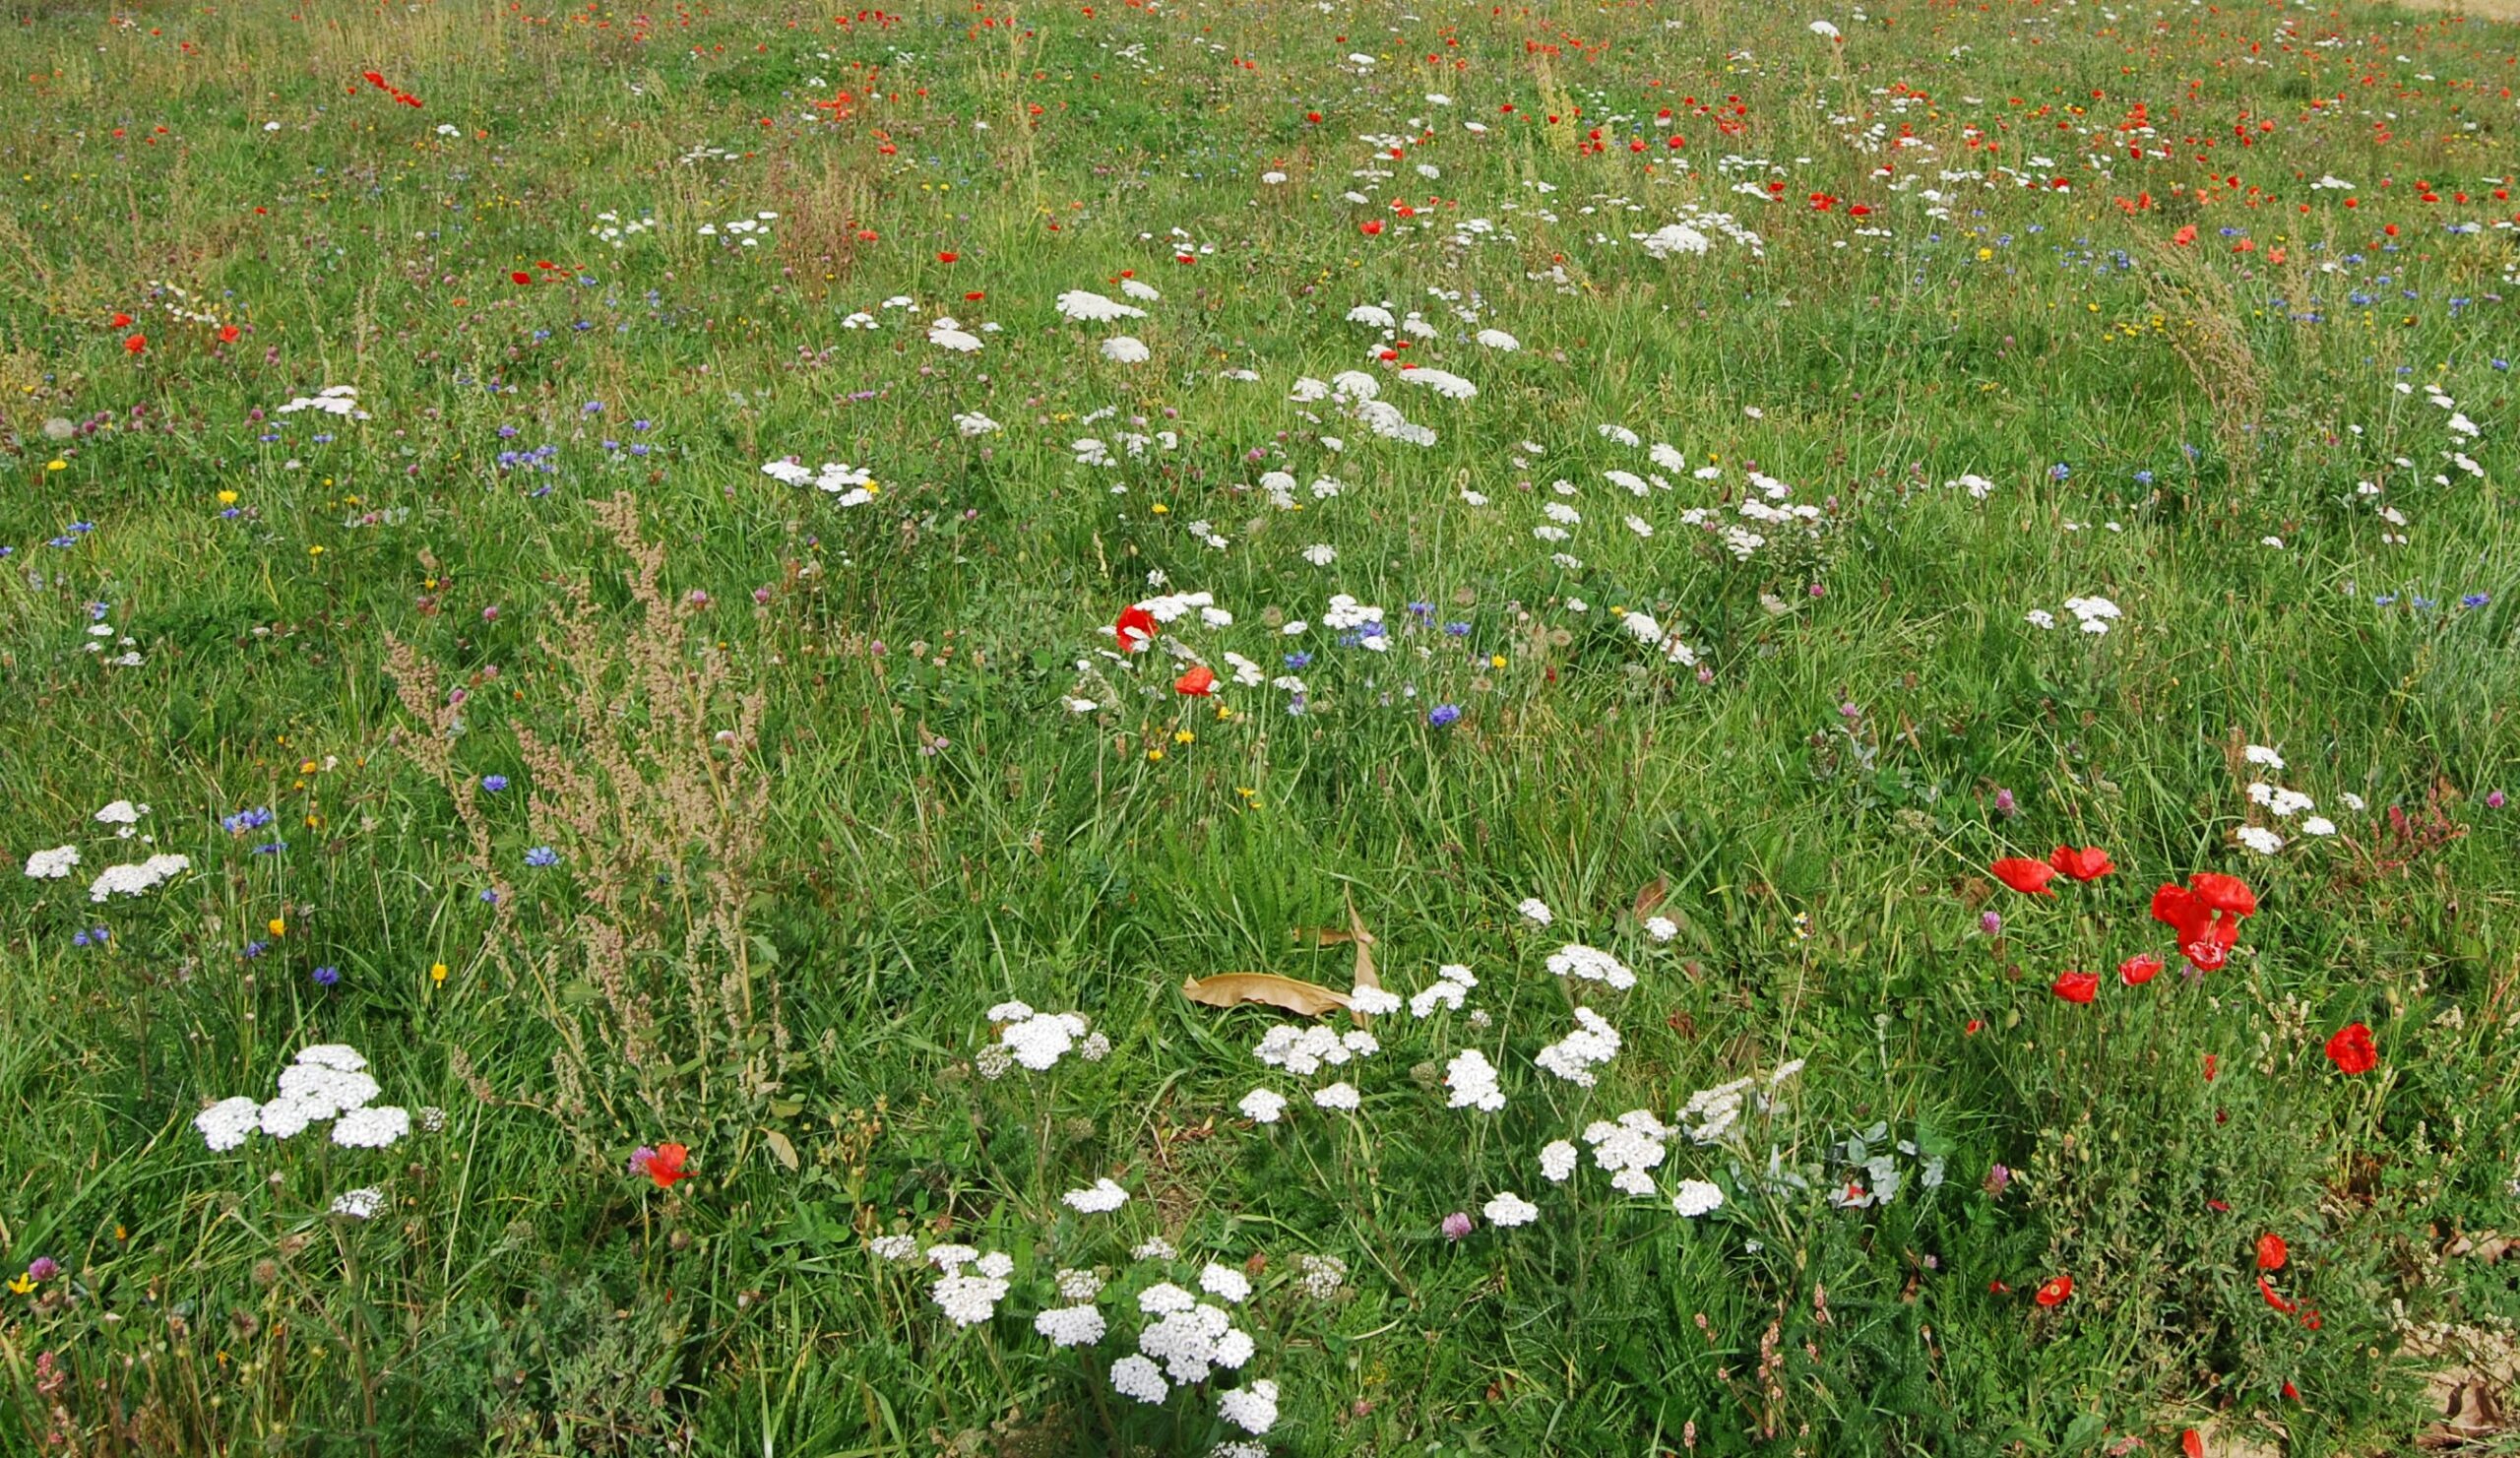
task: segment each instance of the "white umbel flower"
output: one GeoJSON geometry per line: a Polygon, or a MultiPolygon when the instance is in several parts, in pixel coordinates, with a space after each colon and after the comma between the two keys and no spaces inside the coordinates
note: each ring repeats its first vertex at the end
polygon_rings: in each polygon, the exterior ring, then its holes
{"type": "Polygon", "coordinates": [[[199,1111],[193,1122],[212,1152],[226,1152],[240,1147],[259,1126],[261,1107],[257,1100],[244,1097],[231,1097],[199,1111]]]}
{"type": "Polygon", "coordinates": [[[1044,1309],[1036,1316],[1036,1331],[1058,1349],[1092,1345],[1102,1340],[1107,1329],[1106,1319],[1097,1306],[1089,1304],[1044,1309]]]}
{"type": "Polygon", "coordinates": [[[1633,986],[1636,980],[1634,974],[1609,953],[1582,944],[1569,943],[1546,959],[1547,969],[1557,976],[1604,983],[1615,989],[1624,990],[1633,986]]]}
{"type": "Polygon", "coordinates": [[[370,1106],[350,1109],[343,1113],[333,1126],[333,1142],[342,1147],[379,1149],[391,1147],[409,1134],[411,1120],[407,1109],[392,1106],[370,1106]]]}
{"type": "Polygon", "coordinates": [[[1151,355],[1151,349],[1144,342],[1132,336],[1120,335],[1103,341],[1100,348],[1101,356],[1109,361],[1122,364],[1136,364],[1145,362],[1151,355]]]}
{"type": "Polygon", "coordinates": [[[1502,1228],[1515,1228],[1530,1224],[1539,1217],[1539,1206],[1511,1192],[1500,1192],[1484,1204],[1481,1211],[1490,1225],[1502,1228]]]}
{"type": "Polygon", "coordinates": [[[1219,1399],[1219,1417],[1255,1435],[1266,1434],[1278,1419],[1278,1386],[1273,1380],[1259,1379],[1246,1386],[1224,1393],[1219,1399]]]}
{"type": "Polygon", "coordinates": [[[1109,1373],[1113,1391],[1142,1403],[1155,1404],[1163,1402],[1168,1394],[1169,1388],[1162,1372],[1152,1361],[1143,1355],[1130,1355],[1112,1363],[1109,1373]]]}
{"type": "Polygon", "coordinates": [[[1146,317],[1146,311],[1089,290],[1077,289],[1060,293],[1054,301],[1059,314],[1074,320],[1098,323],[1146,317]]]}
{"type": "Polygon", "coordinates": [[[64,845],[53,849],[34,852],[29,857],[25,866],[25,876],[36,879],[59,879],[67,876],[70,870],[81,862],[80,851],[73,845],[64,845]]]}
{"type": "Polygon", "coordinates": [[[1254,1089],[1243,1098],[1237,1107],[1242,1114],[1256,1123],[1267,1124],[1278,1122],[1288,1105],[1287,1099],[1274,1091],[1266,1089],[1254,1089]]]}
{"type": "Polygon", "coordinates": [[[1107,1177],[1102,1177],[1090,1187],[1068,1191],[1062,1197],[1064,1203],[1081,1213],[1100,1214],[1116,1210],[1128,1201],[1129,1194],[1126,1189],[1107,1177]]]}
{"type": "Polygon", "coordinates": [[[1505,1106],[1505,1099],[1498,1085],[1496,1071],[1480,1050],[1473,1048],[1459,1053],[1447,1065],[1445,1083],[1450,1091],[1448,1103],[1451,1108],[1476,1108],[1484,1111],[1497,1111],[1505,1106]]]}
{"type": "Polygon", "coordinates": [[[1694,1179],[1684,1179],[1675,1186],[1671,1201],[1674,1212],[1682,1217],[1693,1218],[1708,1214],[1725,1204],[1725,1197],[1720,1187],[1709,1181],[1694,1179]]]}

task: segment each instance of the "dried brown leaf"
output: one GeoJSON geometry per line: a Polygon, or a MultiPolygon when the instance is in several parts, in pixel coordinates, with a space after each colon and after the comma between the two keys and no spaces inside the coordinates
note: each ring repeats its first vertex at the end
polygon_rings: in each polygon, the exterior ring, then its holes
{"type": "Polygon", "coordinates": [[[1334,1009],[1346,1009],[1351,1004],[1348,995],[1323,986],[1273,974],[1253,973],[1225,973],[1202,979],[1187,979],[1182,985],[1182,994],[1192,1002],[1215,1007],[1228,1007],[1254,1002],[1316,1018],[1334,1009]]]}

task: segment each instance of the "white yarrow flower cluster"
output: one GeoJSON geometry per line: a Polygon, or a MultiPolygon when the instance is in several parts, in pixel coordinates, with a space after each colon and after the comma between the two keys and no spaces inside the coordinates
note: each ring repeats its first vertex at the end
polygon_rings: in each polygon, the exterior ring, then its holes
{"type": "Polygon", "coordinates": [[[1672,1131],[1644,1109],[1635,1109],[1621,1115],[1616,1121],[1595,1121],[1584,1130],[1583,1141],[1592,1147],[1596,1166],[1610,1173],[1613,1187],[1627,1194],[1640,1196],[1653,1194],[1656,1188],[1649,1173],[1664,1163],[1667,1142],[1672,1131]]]}
{"type": "Polygon", "coordinates": [[[1089,1304],[1044,1309],[1036,1316],[1035,1330],[1058,1349],[1093,1345],[1101,1340],[1107,1330],[1106,1320],[1100,1308],[1089,1304]]]}
{"type": "Polygon", "coordinates": [[[1218,1416],[1250,1433],[1263,1435],[1270,1430],[1278,1417],[1278,1386],[1273,1380],[1259,1379],[1244,1387],[1228,1391],[1220,1396],[1218,1416]]]}
{"type": "Polygon", "coordinates": [[[1484,1111],[1496,1111],[1504,1108],[1505,1100],[1497,1081],[1497,1072],[1481,1051],[1474,1048],[1459,1053],[1448,1063],[1444,1081],[1449,1091],[1448,1106],[1452,1108],[1475,1108],[1484,1111]]]}
{"type": "Polygon", "coordinates": [[[1082,322],[1100,323],[1146,317],[1146,311],[1090,290],[1074,289],[1059,294],[1054,301],[1056,309],[1062,316],[1082,322]]]}
{"type": "MultiPolygon", "coordinates": [[[[1002,1025],[995,1045],[1017,1063],[1032,1071],[1047,1071],[1087,1037],[1088,1021],[1080,1013],[1043,1014],[1019,1001],[1010,1001],[991,1008],[986,1015],[991,1022],[1002,1025]]],[[[1089,1058],[1100,1055],[1088,1049],[1089,1058]]]]}
{"type": "Polygon", "coordinates": [[[1126,1189],[1107,1177],[1102,1177],[1090,1187],[1067,1191],[1062,1198],[1064,1203],[1081,1213],[1094,1214],[1107,1213],[1118,1209],[1128,1201],[1129,1194],[1126,1189]]]}
{"type": "Polygon", "coordinates": [[[1620,1049],[1621,1038],[1612,1025],[1589,1008],[1576,1008],[1577,1030],[1558,1042],[1542,1048],[1534,1060],[1543,1069],[1566,1081],[1588,1088],[1596,1084],[1595,1066],[1607,1063],[1620,1049]]]}
{"type": "Polygon", "coordinates": [[[278,1076],[278,1097],[265,1104],[241,1096],[221,1101],[198,1112],[193,1124],[213,1153],[239,1149],[256,1132],[275,1139],[286,1140],[317,1122],[333,1121],[332,1142],[347,1148],[388,1148],[409,1135],[412,1122],[410,1111],[400,1107],[373,1105],[381,1087],[367,1071],[365,1058],[347,1045],[310,1045],[278,1076]]]}
{"type": "Polygon", "coordinates": [[[1274,1091],[1265,1088],[1253,1090],[1244,1096],[1237,1107],[1240,1113],[1256,1123],[1269,1124],[1279,1121],[1290,1102],[1284,1096],[1274,1091]]]}
{"type": "Polygon", "coordinates": [[[1491,1225],[1501,1228],[1515,1228],[1530,1224],[1538,1218],[1540,1207],[1509,1191],[1499,1193],[1486,1202],[1482,1209],[1483,1215],[1491,1225]]]}
{"type": "Polygon", "coordinates": [[[181,855],[159,854],[140,862],[109,867],[94,879],[90,889],[91,902],[103,903],[116,896],[141,896],[166,880],[189,869],[191,865],[189,858],[181,855]]]}
{"type": "Polygon", "coordinates": [[[1466,965],[1448,964],[1438,968],[1438,980],[1412,996],[1408,1003],[1413,1016],[1421,1019],[1432,1015],[1439,1006],[1458,1011],[1464,1004],[1468,990],[1477,985],[1477,979],[1466,965]]]}
{"type": "Polygon", "coordinates": [[[1674,1213],[1686,1218],[1694,1218],[1710,1213],[1725,1204],[1725,1197],[1720,1187],[1709,1181],[1694,1179],[1683,1179],[1674,1188],[1671,1202],[1674,1213]]]}
{"type": "Polygon", "coordinates": [[[1002,1276],[991,1276],[984,1264],[974,1274],[951,1272],[940,1277],[930,1289],[931,1300],[955,1326],[968,1327],[987,1321],[995,1314],[997,1304],[1008,1294],[1009,1284],[1002,1276]]]}
{"type": "Polygon", "coordinates": [[[1298,1076],[1308,1076],[1327,1066],[1343,1065],[1357,1056],[1368,1056],[1379,1050],[1379,1043],[1367,1032],[1353,1029],[1343,1035],[1318,1024],[1300,1029],[1285,1024],[1274,1025],[1253,1048],[1253,1055],[1260,1061],[1298,1076]]]}
{"type": "Polygon", "coordinates": [[[1634,986],[1636,979],[1633,973],[1609,953],[1584,944],[1569,943],[1545,959],[1548,970],[1557,976],[1604,983],[1615,989],[1624,990],[1634,986]]]}
{"type": "Polygon", "coordinates": [[[24,872],[27,877],[37,879],[59,879],[65,877],[81,860],[80,851],[73,845],[64,845],[59,847],[31,854],[25,865],[24,872]]]}
{"type": "Polygon", "coordinates": [[[871,472],[843,463],[826,463],[817,470],[810,470],[792,459],[782,459],[764,463],[763,474],[789,485],[802,486],[810,485],[836,498],[836,504],[844,508],[861,506],[874,499],[876,492],[871,472]]]}

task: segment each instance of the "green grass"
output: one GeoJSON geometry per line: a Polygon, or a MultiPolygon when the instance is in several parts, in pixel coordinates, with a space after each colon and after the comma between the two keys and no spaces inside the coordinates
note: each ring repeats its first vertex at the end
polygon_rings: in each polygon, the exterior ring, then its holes
{"type": "Polygon", "coordinates": [[[1197,4],[880,12],[33,7],[2,37],[0,466],[0,849],[81,852],[64,878],[0,877],[0,1447],[66,1453],[1200,1453],[1236,1438],[1222,1394],[1277,1383],[1272,1452],[2055,1453],[2406,1451],[2432,1421],[2426,1374],[2507,1357],[2520,1290],[2470,1243],[2515,1224],[2514,1079],[2520,560],[2509,504],[2517,28],[2395,9],[1890,2],[1844,9],[1197,4]],[[1192,1004],[1183,980],[1255,971],[1350,989],[1352,917],[1401,998],[1468,965],[1464,1008],[1371,1018],[1378,1052],[1300,1078],[1252,1056],[1282,1013],[1192,1004]],[[439,1110],[389,1151],[265,1137],[214,1152],[191,1121],[324,1042],[354,1045],[393,1106],[439,1110]],[[1249,1363],[1150,1405],[1113,1391],[1150,1284],[1243,1269],[1249,1363]],[[1721,1138],[1672,1137],[1638,1199],[1592,1163],[1553,1184],[1542,1148],[1805,1059],[1721,1138]],[[2149,894],[2203,870],[2244,876],[2261,901],[2226,967],[2189,977],[2149,894]],[[868,1240],[901,1233],[1009,1256],[1004,1300],[968,1329],[868,1240]],[[1001,1070],[992,1006],[1082,1014],[1108,1055],[1001,1070]],[[1034,1329],[1061,1268],[1101,1269],[1107,1337],[1059,1352],[1034,1329]],[[2114,874],[2031,900],[1987,868],[2061,844],[2106,846],[2114,874]],[[1355,369],[1434,440],[1413,446],[1296,386],[1355,369]],[[1622,1039],[1590,1089],[1535,1065],[1582,1006],[1622,1039]],[[1142,656],[1112,656],[1118,613],[1162,590],[1212,593],[1142,656]],[[762,474],[785,456],[871,472],[863,506],[762,474]],[[143,896],[90,901],[99,871],[163,852],[190,867],[143,896]],[[1501,1110],[1448,1108],[1446,1066],[1475,1048],[1500,1072],[1501,1110]],[[1117,324],[1062,319],[1056,296],[1156,287],[1117,324]],[[1568,941],[1620,957],[1632,989],[1551,975],[1568,941]],[[1381,607],[1387,652],[1322,623],[1335,593],[1381,607]],[[629,1160],[684,1143],[692,1177],[662,1189],[629,1160]],[[2324,1045],[2361,1021],[2380,1061],[2349,1076],[2324,1045]],[[1637,238],[1687,219],[1710,246],[1658,259],[1637,238]],[[1213,700],[1174,693],[1181,650],[1222,675],[1213,700]],[[1753,522],[1759,475],[1816,517],[1753,522]],[[1060,1197],[1110,1176],[1129,1202],[1089,1216],[1060,1197]],[[363,417],[277,408],[347,384],[363,417]],[[92,817],[117,799],[149,804],[128,843],[92,817]],[[1636,610],[1689,646],[1674,662],[1621,623],[1636,610]],[[1400,363],[1460,375],[1476,399],[1412,387],[1400,363]],[[1404,352],[1357,305],[1426,320],[1404,352]],[[1713,1180],[1721,1210],[1675,1215],[1680,1180],[1713,1180]],[[2250,800],[2254,779],[2317,801],[2287,816],[2250,800]],[[1504,1190],[1541,1209],[1513,1230],[1480,1215],[1504,1190]],[[2074,597],[2114,602],[2107,634],[2077,632],[2074,597]],[[960,354],[924,338],[948,314],[982,341],[960,354]],[[1238,1111],[1255,1087],[1292,1100],[1276,1124],[1238,1111]],[[2049,991],[2073,968],[2102,976],[2089,1006],[2049,991]],[[2147,951],[2173,970],[2131,986],[2109,972],[2147,951]],[[2260,1291],[2259,1236],[2290,1246],[2260,1291]]]}

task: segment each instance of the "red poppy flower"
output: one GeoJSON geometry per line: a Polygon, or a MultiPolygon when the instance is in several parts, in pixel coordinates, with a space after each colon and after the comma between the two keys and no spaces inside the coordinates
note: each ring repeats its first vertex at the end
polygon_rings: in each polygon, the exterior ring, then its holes
{"type": "Polygon", "coordinates": [[[1364,221],[1359,225],[1360,232],[1367,236],[1378,236],[1383,230],[1383,222],[1377,219],[1364,221]]]}
{"type": "Polygon", "coordinates": [[[2340,1030],[2327,1041],[2325,1047],[2327,1055],[2340,1071],[2349,1075],[2359,1075],[2369,1071],[2376,1066],[2378,1059],[2370,1029],[2357,1021],[2340,1030]]]}
{"type": "Polygon", "coordinates": [[[1132,604],[1119,614],[1112,630],[1120,648],[1125,652],[1141,652],[1150,647],[1160,629],[1152,613],[1140,606],[1132,604]]]}
{"type": "Polygon", "coordinates": [[[949,265],[958,261],[958,253],[951,251],[941,251],[936,254],[936,258],[939,263],[949,265]]]}
{"type": "Polygon", "coordinates": [[[2059,974],[2051,987],[2054,995],[2066,1001],[2078,1004],[2089,1004],[2094,1001],[2099,984],[2098,976],[2086,972],[2069,971],[2059,974]]]}
{"type": "Polygon", "coordinates": [[[132,322],[132,318],[127,313],[117,312],[111,318],[111,327],[120,328],[128,327],[132,322]]]}
{"type": "Polygon", "coordinates": [[[2180,1450],[2183,1458],[2205,1458],[2205,1447],[2202,1437],[2195,1428],[2183,1429],[2180,1436],[2180,1450]]]}
{"type": "Polygon", "coordinates": [[[2055,870],[2078,882],[2088,882],[2110,873],[2115,869],[2108,854],[2103,848],[2089,847],[2078,849],[2060,845],[2049,854],[2048,862],[2055,870]]]}
{"type": "Polygon", "coordinates": [[[2281,1388],[2282,1394],[2287,1400],[2299,1401],[2299,1392],[2292,1381],[2288,1380],[2283,1383],[2281,1388]]]}
{"type": "Polygon", "coordinates": [[[2257,909],[2257,902],[2252,890],[2236,877],[2211,872],[2198,872],[2189,877],[2189,889],[2208,906],[2236,918],[2250,917],[2257,909]]]}
{"type": "Polygon", "coordinates": [[[1194,666],[1177,678],[1174,685],[1176,692],[1186,696],[1211,696],[1217,679],[1215,671],[1207,666],[1201,665],[1194,666]]]}
{"type": "Polygon", "coordinates": [[[2275,1233],[2269,1232],[2261,1235],[2254,1245],[2258,1268],[2262,1271],[2270,1272],[2282,1270],[2288,1261],[2288,1247],[2283,1238],[2275,1233]]]}
{"type": "Polygon", "coordinates": [[[1305,119],[1308,123],[1315,124],[1319,124],[1322,120],[1322,114],[1316,111],[1310,111],[1305,114],[1305,119]]]}
{"type": "Polygon", "coordinates": [[[379,89],[384,89],[388,86],[381,73],[373,70],[362,72],[363,79],[379,89]]]}
{"type": "Polygon", "coordinates": [[[678,1143],[667,1143],[649,1150],[644,1150],[634,1157],[634,1164],[661,1188],[670,1188],[672,1184],[690,1175],[685,1166],[688,1153],[686,1145],[678,1143]]]}
{"type": "Polygon", "coordinates": [[[228,325],[220,329],[219,338],[223,343],[234,343],[239,337],[241,332],[237,326],[228,325]]]}
{"type": "Polygon", "coordinates": [[[2204,1081],[2211,1083],[2218,1077],[2219,1060],[2216,1054],[2209,1053],[2204,1056],[2203,1063],[2203,1073],[2204,1081]]]}
{"type": "Polygon", "coordinates": [[[2257,1279],[2257,1285],[2266,1303],[2275,1310],[2289,1314],[2295,1313],[2298,1309],[2297,1305],[2277,1292],[2265,1276],[2261,1274],[2257,1279]]]}
{"type": "Polygon", "coordinates": [[[2255,899],[2246,886],[2236,878],[2199,872],[2185,888],[2167,883],[2154,892],[2152,918],[2174,928],[2181,954],[2200,971],[2214,971],[2223,966],[2237,939],[2238,919],[2255,912],[2255,899]]]}
{"type": "Polygon", "coordinates": [[[514,271],[510,276],[512,283],[518,285],[530,285],[533,282],[531,274],[524,271],[514,271]]]}
{"type": "Polygon", "coordinates": [[[2055,894],[2048,885],[2055,873],[2055,868],[2044,861],[2012,857],[1993,861],[1989,868],[1992,874],[2010,888],[2025,894],[2051,897],[2055,894]]]}
{"type": "Polygon", "coordinates": [[[135,355],[141,354],[147,347],[147,341],[144,334],[135,333],[127,337],[123,342],[123,347],[128,353],[135,355]]]}
{"type": "Polygon", "coordinates": [[[2161,958],[2148,953],[2128,958],[2119,965],[2118,972],[2123,983],[2130,986],[2143,984],[2154,979],[2164,968],[2165,964],[2161,958]]]}
{"type": "Polygon", "coordinates": [[[2053,1307],[2070,1298],[2074,1284],[2070,1275],[2059,1275],[2043,1284],[2038,1290],[2034,1298],[2039,1306],[2053,1307]]]}

